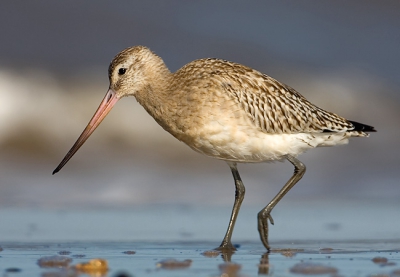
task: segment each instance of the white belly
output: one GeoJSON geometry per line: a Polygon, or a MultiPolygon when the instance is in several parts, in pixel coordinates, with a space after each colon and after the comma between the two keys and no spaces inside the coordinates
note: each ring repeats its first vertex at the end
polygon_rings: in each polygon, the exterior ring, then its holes
{"type": "Polygon", "coordinates": [[[288,154],[296,156],[306,151],[306,150],[320,146],[330,146],[347,143],[348,141],[346,133],[329,133],[309,134],[305,133],[289,134],[269,134],[262,131],[255,127],[246,124],[237,126],[227,125],[222,125],[216,121],[201,130],[189,145],[193,149],[198,152],[208,156],[224,160],[239,162],[253,162],[276,161],[284,159],[284,156],[288,154]]]}

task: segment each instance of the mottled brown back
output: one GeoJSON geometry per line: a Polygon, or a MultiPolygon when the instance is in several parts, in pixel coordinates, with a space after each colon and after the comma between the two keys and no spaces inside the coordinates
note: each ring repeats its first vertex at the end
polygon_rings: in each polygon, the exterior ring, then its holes
{"type": "Polygon", "coordinates": [[[346,119],[335,114],[324,110],[312,104],[299,93],[292,88],[268,76],[248,67],[235,63],[218,59],[202,59],[191,62],[179,70],[183,74],[197,75],[196,79],[214,80],[213,84],[218,84],[221,90],[225,91],[235,102],[239,103],[253,121],[255,125],[265,132],[273,134],[288,133],[319,133],[328,131],[337,132],[344,132],[354,130],[354,125],[346,119]]]}

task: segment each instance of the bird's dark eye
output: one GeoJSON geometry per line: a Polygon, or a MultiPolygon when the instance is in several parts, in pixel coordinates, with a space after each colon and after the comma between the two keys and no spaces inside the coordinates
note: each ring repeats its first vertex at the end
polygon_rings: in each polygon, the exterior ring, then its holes
{"type": "Polygon", "coordinates": [[[124,75],[126,71],[126,68],[120,68],[118,71],[118,75],[124,75]]]}

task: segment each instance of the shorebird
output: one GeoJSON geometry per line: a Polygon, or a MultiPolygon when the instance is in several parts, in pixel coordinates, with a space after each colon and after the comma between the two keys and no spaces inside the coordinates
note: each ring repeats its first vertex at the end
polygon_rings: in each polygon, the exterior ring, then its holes
{"type": "Polygon", "coordinates": [[[333,146],[347,143],[349,137],[367,137],[369,132],[375,132],[374,127],[349,120],[315,106],[292,88],[258,71],[243,65],[215,58],[200,59],[190,62],[172,74],[161,58],[145,46],[136,46],[125,49],[115,56],[109,66],[108,73],[110,85],[108,91],[94,115],[80,136],[53,173],[57,173],[77,151],[103,120],[118,100],[126,96],[134,96],[144,108],[165,130],[197,152],[226,162],[230,168],[235,182],[235,199],[227,231],[218,250],[235,251],[231,238],[237,216],[245,194],[245,189],[237,168],[237,163],[252,163],[287,160],[294,165],[294,174],[274,198],[258,214],[258,229],[262,243],[269,251],[268,234],[268,222],[275,224],[270,213],[276,205],[284,196],[304,175],[306,168],[304,164],[297,159],[298,155],[310,149],[322,146],[333,146]]]}

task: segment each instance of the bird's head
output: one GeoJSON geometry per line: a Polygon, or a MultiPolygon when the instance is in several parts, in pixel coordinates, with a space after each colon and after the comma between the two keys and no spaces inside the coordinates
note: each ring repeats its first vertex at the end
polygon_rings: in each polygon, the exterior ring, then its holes
{"type": "Polygon", "coordinates": [[[115,56],[109,66],[108,72],[110,84],[109,88],[115,92],[118,98],[126,96],[134,96],[139,92],[148,92],[151,86],[151,80],[156,79],[154,75],[158,73],[160,70],[166,68],[161,58],[155,54],[149,49],[143,46],[136,46],[125,49],[115,56]]]}
{"type": "Polygon", "coordinates": [[[110,64],[108,73],[110,84],[109,89],[92,118],[80,136],[61,162],[53,172],[53,174],[57,173],[62,168],[84,143],[106,116],[119,99],[126,96],[135,96],[138,92],[147,93],[151,90],[150,79],[156,79],[154,75],[163,70],[167,70],[161,58],[152,52],[148,48],[141,46],[136,46],[125,49],[115,56],[110,64]]]}

